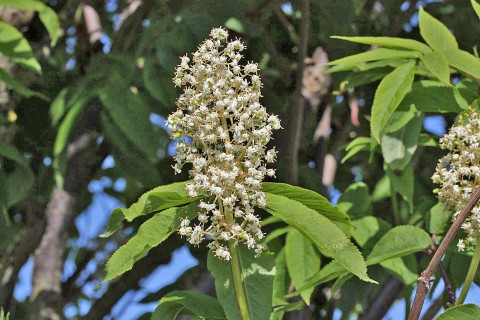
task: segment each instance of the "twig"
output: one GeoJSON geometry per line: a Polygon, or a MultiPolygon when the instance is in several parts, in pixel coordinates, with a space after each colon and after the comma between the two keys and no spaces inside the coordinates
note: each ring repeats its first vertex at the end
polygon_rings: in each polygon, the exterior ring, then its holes
{"type": "Polygon", "coordinates": [[[287,31],[289,35],[291,41],[296,45],[299,43],[299,38],[292,23],[291,24],[285,14],[281,9],[279,6],[273,6],[272,10],[274,15],[276,16],[278,20],[284,27],[287,31]]]}
{"type": "Polygon", "coordinates": [[[422,320],[430,320],[434,319],[435,316],[443,306],[443,302],[442,295],[439,295],[441,296],[434,300],[434,301],[431,305],[427,310],[422,318],[422,320]]]}
{"type": "Polygon", "coordinates": [[[422,272],[422,273],[418,280],[419,282],[411,311],[408,320],[416,320],[419,318],[425,298],[430,286],[430,282],[436,269],[440,263],[442,257],[463,223],[477,203],[480,198],[480,189],[477,189],[473,194],[468,202],[453,223],[429,264],[426,270],[422,272]]]}
{"type": "Polygon", "coordinates": [[[307,55],[309,30],[310,28],[310,0],[302,0],[300,4],[301,8],[300,37],[297,60],[296,85],[293,97],[293,104],[291,110],[290,135],[288,159],[287,182],[294,185],[298,184],[298,155],[303,122],[304,114],[304,99],[301,93],[302,87],[303,72],[305,63],[304,61],[307,55]]]}

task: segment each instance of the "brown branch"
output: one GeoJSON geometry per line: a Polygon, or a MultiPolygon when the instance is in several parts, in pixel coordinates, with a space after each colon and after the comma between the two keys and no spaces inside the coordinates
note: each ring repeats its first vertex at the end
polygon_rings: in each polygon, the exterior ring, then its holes
{"type": "Polygon", "coordinates": [[[305,64],[305,59],[307,55],[310,24],[310,0],[302,0],[300,3],[301,8],[300,37],[297,60],[296,81],[296,85],[293,97],[293,103],[290,114],[289,148],[287,158],[288,163],[287,176],[287,182],[294,185],[298,184],[298,156],[305,108],[304,101],[302,94],[302,86],[303,72],[305,64]]]}
{"type": "Polygon", "coordinates": [[[171,255],[174,249],[179,247],[184,242],[175,237],[169,237],[163,244],[152,249],[147,256],[136,263],[132,269],[110,284],[107,292],[100,298],[94,302],[88,314],[83,317],[84,320],[97,319],[103,319],[103,317],[109,314],[116,303],[127,291],[134,289],[138,286],[138,282],[157,268],[157,267],[170,261],[171,255]]]}
{"type": "Polygon", "coordinates": [[[477,189],[472,195],[468,202],[457,217],[448,231],[427,268],[421,275],[418,280],[419,282],[413,304],[408,319],[411,320],[416,320],[419,318],[427,292],[428,292],[433,275],[448,247],[464,222],[480,198],[480,189],[477,189]]]}
{"type": "Polygon", "coordinates": [[[292,23],[290,22],[285,14],[281,9],[279,6],[273,6],[273,10],[272,8],[273,13],[278,20],[287,31],[291,41],[296,45],[299,43],[299,38],[292,23]]]}

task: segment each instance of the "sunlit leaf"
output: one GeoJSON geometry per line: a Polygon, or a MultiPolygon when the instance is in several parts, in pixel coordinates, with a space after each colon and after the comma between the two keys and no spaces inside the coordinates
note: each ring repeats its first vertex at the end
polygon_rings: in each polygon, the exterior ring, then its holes
{"type": "Polygon", "coordinates": [[[265,208],[269,213],[280,218],[285,222],[298,230],[314,244],[318,248],[321,253],[338,261],[341,265],[364,281],[375,282],[368,277],[365,263],[358,249],[345,235],[336,225],[322,215],[299,202],[285,197],[269,193],[266,193],[267,205],[265,208]]]}
{"type": "MultiPolygon", "coordinates": [[[[443,23],[434,17],[429,14],[420,6],[419,15],[419,23],[420,33],[428,45],[436,51],[445,52],[452,50],[458,49],[458,43],[453,35],[443,23]]],[[[448,57],[448,53],[444,55],[448,57]]]]}
{"type": "Polygon", "coordinates": [[[394,70],[383,79],[379,85],[376,91],[372,108],[371,127],[372,136],[379,142],[384,127],[411,87],[414,78],[415,70],[415,62],[408,62],[394,70]]]}

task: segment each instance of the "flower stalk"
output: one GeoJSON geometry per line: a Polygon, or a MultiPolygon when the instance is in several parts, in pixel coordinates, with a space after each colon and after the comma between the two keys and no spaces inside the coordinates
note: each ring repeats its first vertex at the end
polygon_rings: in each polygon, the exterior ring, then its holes
{"type": "Polygon", "coordinates": [[[464,282],[464,285],[458,298],[455,304],[455,305],[459,305],[463,303],[464,302],[473,281],[480,262],[480,237],[476,239],[476,244],[474,254],[472,258],[471,263],[464,282]]]}

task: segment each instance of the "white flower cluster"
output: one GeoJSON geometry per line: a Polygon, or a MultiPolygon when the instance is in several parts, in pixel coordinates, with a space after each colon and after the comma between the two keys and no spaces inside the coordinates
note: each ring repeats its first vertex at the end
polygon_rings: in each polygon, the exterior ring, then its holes
{"type": "MultiPolygon", "coordinates": [[[[456,123],[444,137],[440,139],[441,148],[449,150],[449,153],[440,160],[436,167],[436,171],[432,177],[433,182],[441,185],[441,188],[433,191],[438,194],[439,201],[444,203],[445,209],[455,212],[454,219],[466,204],[472,195],[473,191],[480,187],[480,117],[477,111],[473,110],[469,110],[468,115],[460,116],[456,123]]],[[[458,242],[458,250],[465,250],[465,243],[470,244],[474,244],[477,237],[480,236],[480,205],[477,204],[468,218],[463,224],[462,228],[468,235],[466,239],[458,242]]]]}
{"type": "Polygon", "coordinates": [[[168,117],[167,123],[174,139],[178,138],[175,171],[180,172],[184,164],[188,163],[193,166],[189,173],[193,180],[187,183],[186,188],[191,197],[202,195],[204,200],[200,202],[197,225],[192,226],[189,220],[183,220],[179,232],[182,236],[187,236],[191,244],[198,245],[206,238],[212,239],[208,246],[220,258],[228,261],[231,257],[227,244],[230,240],[234,245],[244,243],[259,255],[264,247],[258,243],[264,236],[261,230],[259,218],[254,214],[254,206],[266,206],[265,194],[262,192],[261,183],[265,176],[274,176],[275,170],[266,168],[266,164],[276,161],[276,149],[266,149],[267,143],[271,140],[272,130],[281,128],[279,119],[274,115],[269,115],[259,102],[262,84],[258,72],[257,64],[249,63],[244,66],[239,64],[245,45],[239,40],[228,41],[228,33],[223,27],[211,30],[211,38],[204,41],[193,55],[192,61],[186,56],[182,57],[173,79],[176,86],[184,87],[183,93],[177,100],[178,109],[168,117]]]}

